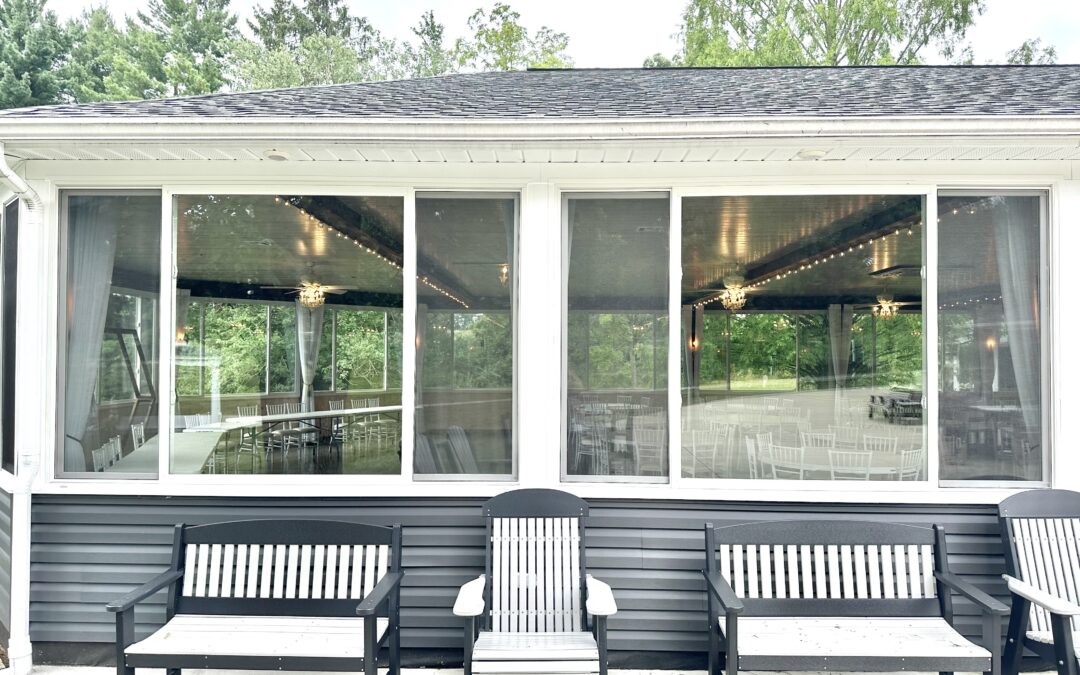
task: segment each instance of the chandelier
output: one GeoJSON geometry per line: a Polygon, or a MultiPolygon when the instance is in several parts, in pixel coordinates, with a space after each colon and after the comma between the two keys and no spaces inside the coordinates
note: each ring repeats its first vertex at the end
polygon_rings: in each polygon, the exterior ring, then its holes
{"type": "Polygon", "coordinates": [[[325,287],[318,283],[314,282],[302,282],[298,290],[298,299],[301,305],[310,309],[315,309],[324,304],[326,296],[325,287]]]}
{"type": "Polygon", "coordinates": [[[505,286],[509,280],[509,263],[502,263],[499,267],[498,278],[501,284],[505,286]]]}
{"type": "Polygon", "coordinates": [[[886,320],[896,317],[899,310],[899,305],[889,296],[882,295],[877,297],[878,303],[872,308],[872,312],[875,317],[886,320]]]}
{"type": "Polygon", "coordinates": [[[740,310],[746,305],[746,294],[744,289],[740,286],[734,285],[726,288],[719,296],[721,302],[724,308],[733,312],[740,310]]]}

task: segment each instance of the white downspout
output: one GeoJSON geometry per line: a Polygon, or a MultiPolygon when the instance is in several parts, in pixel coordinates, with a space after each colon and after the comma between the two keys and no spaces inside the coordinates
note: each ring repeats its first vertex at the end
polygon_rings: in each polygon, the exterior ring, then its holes
{"type": "MultiPolygon", "coordinates": [[[[32,650],[29,633],[30,583],[31,487],[40,469],[40,458],[37,449],[24,443],[21,447],[17,447],[16,473],[12,492],[10,574],[10,635],[8,649],[9,666],[13,675],[29,675],[32,665],[32,650]]],[[[20,229],[24,231],[40,231],[43,225],[44,210],[42,200],[33,188],[11,168],[4,153],[4,145],[0,141],[0,174],[25,204],[26,222],[20,229]]]]}

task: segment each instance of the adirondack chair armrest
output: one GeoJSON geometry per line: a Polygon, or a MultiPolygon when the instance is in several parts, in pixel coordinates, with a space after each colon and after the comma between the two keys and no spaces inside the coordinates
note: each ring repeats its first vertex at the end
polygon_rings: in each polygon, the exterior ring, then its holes
{"type": "Polygon", "coordinates": [[[703,575],[706,581],[707,591],[717,599],[726,614],[738,614],[742,612],[744,608],[743,603],[738,599],[730,585],[717,573],[710,574],[707,570],[703,570],[703,575]]]}
{"type": "Polygon", "coordinates": [[[614,615],[617,611],[617,606],[610,586],[604,582],[596,579],[590,575],[586,575],[586,588],[587,592],[586,607],[587,612],[593,616],[607,616],[614,615]]]}
{"type": "Polygon", "coordinates": [[[951,590],[963,596],[980,607],[983,612],[999,616],[1003,616],[1009,613],[1008,607],[988,594],[980,590],[969,582],[949,572],[935,571],[935,578],[951,590]]]}
{"type": "Polygon", "coordinates": [[[110,612],[124,612],[133,607],[139,602],[148,598],[157,592],[177,581],[183,576],[183,570],[168,570],[126,594],[106,604],[106,610],[110,612]]]}
{"type": "Polygon", "coordinates": [[[372,616],[376,615],[380,606],[389,598],[391,593],[399,586],[403,576],[402,572],[387,572],[367,596],[363,598],[356,609],[356,616],[372,616]]]}
{"type": "Polygon", "coordinates": [[[454,616],[465,617],[475,617],[483,614],[485,607],[484,593],[486,582],[486,575],[480,575],[479,577],[465,584],[460,589],[453,610],[454,616]]]}
{"type": "Polygon", "coordinates": [[[1041,590],[1009,575],[1003,575],[1010,592],[1026,599],[1053,614],[1069,616],[1080,616],[1080,606],[1041,590]]]}

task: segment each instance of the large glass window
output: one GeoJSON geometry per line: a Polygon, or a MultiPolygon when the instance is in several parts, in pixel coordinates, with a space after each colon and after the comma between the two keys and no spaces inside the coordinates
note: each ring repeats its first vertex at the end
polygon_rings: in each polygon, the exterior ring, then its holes
{"type": "MultiPolygon", "coordinates": [[[[515,237],[517,202],[514,196],[447,194],[418,195],[416,206],[417,262],[416,442],[414,471],[422,476],[463,474],[509,476],[514,475],[513,426],[515,237]]],[[[400,373],[387,376],[400,379],[400,373]]]]}
{"type": "Polygon", "coordinates": [[[1041,234],[1045,217],[1045,194],[966,192],[939,195],[938,276],[939,423],[940,473],[942,480],[1039,481],[1046,479],[1043,412],[1043,321],[1045,313],[1041,234]]]}
{"type": "Polygon", "coordinates": [[[17,270],[18,256],[19,199],[14,199],[0,209],[0,256],[0,297],[2,301],[2,311],[0,315],[0,443],[2,447],[2,468],[11,473],[15,472],[14,436],[16,335],[17,270]]]}
{"type": "Polygon", "coordinates": [[[923,427],[923,197],[898,195],[698,197],[683,199],[682,246],[682,463],[684,476],[703,478],[908,481],[925,480],[927,463],[923,427]]]}
{"type": "Polygon", "coordinates": [[[400,315],[402,304],[402,265],[403,199],[395,197],[194,195],[175,198],[177,290],[176,397],[170,462],[173,473],[247,473],[400,474],[401,422],[400,376],[392,382],[386,372],[400,372],[401,323],[387,318],[400,315]]]}
{"type": "Polygon", "coordinates": [[[62,473],[90,472],[112,475],[157,473],[158,408],[159,398],[156,363],[160,288],[160,238],[161,202],[158,194],[84,193],[63,193],[64,235],[63,249],[65,328],[63,344],[62,451],[59,469],[62,473]]]}
{"type": "Polygon", "coordinates": [[[667,396],[669,225],[669,201],[666,194],[583,195],[567,196],[564,201],[565,243],[568,253],[565,283],[567,302],[566,350],[566,441],[563,472],[569,477],[588,477],[592,480],[613,476],[666,481],[668,461],[667,396]]]}

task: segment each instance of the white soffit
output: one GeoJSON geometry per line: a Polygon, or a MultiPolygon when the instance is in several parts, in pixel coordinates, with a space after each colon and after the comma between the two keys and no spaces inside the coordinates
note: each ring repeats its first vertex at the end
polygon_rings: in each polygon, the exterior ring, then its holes
{"type": "Polygon", "coordinates": [[[1002,142],[950,142],[934,139],[922,143],[912,140],[875,144],[840,142],[815,142],[796,144],[751,144],[734,142],[689,144],[682,142],[597,145],[580,143],[552,146],[463,144],[443,145],[432,144],[372,143],[217,144],[205,143],[178,144],[64,143],[15,143],[7,146],[7,154],[14,159],[32,161],[251,161],[277,163],[265,156],[272,150],[282,154],[287,162],[433,163],[542,164],[616,164],[641,163],[695,164],[725,162],[800,162],[877,161],[1080,160],[1080,143],[1063,139],[1002,142]]]}

